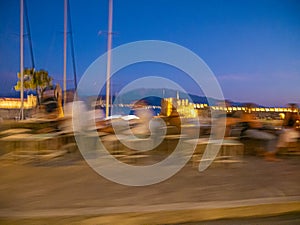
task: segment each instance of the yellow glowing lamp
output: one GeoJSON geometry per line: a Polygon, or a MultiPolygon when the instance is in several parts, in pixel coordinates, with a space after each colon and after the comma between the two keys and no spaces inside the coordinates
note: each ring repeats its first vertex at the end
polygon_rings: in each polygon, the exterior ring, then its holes
{"type": "Polygon", "coordinates": [[[281,120],[282,118],[282,121],[285,117],[285,114],[283,113],[280,113],[279,115],[281,120]]]}

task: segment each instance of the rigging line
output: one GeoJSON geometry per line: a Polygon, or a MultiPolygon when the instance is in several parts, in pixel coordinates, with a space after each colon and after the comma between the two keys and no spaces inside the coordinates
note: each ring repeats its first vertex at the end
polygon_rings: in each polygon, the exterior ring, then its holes
{"type": "Polygon", "coordinates": [[[25,17],[27,31],[28,33],[28,38],[29,44],[30,54],[31,58],[32,68],[35,68],[35,62],[34,58],[33,49],[31,35],[29,20],[28,11],[26,0],[24,0],[25,17]]]}
{"type": "Polygon", "coordinates": [[[74,45],[73,36],[72,31],[73,33],[72,28],[71,16],[70,5],[69,0],[67,0],[68,9],[69,13],[68,14],[69,28],[70,40],[71,48],[71,52],[73,68],[74,78],[74,82],[75,90],[77,90],[77,78],[76,67],[75,60],[74,45]]]}

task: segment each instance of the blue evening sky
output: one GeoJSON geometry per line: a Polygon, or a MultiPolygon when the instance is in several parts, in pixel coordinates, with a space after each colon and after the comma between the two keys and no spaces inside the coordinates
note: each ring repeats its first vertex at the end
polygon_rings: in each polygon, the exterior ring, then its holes
{"type": "MultiPolygon", "coordinates": [[[[225,0],[125,0],[114,0],[113,35],[113,47],[134,41],[145,40],[162,40],[176,43],[189,49],[202,58],[215,74],[222,88],[225,98],[235,101],[252,102],[268,106],[283,106],[290,102],[300,103],[300,1],[290,0],[225,0]]],[[[63,0],[27,0],[31,32],[36,65],[36,69],[46,69],[56,82],[62,82],[63,76],[63,0]]],[[[89,65],[98,57],[106,52],[107,34],[108,0],[70,0],[77,73],[80,78],[89,65]]],[[[0,68],[1,84],[0,95],[13,92],[13,86],[17,80],[16,74],[19,70],[19,0],[0,0],[0,68]]],[[[201,91],[185,74],[173,68],[158,64],[152,65],[132,65],[117,74],[112,83],[116,92],[127,82],[142,76],[163,76],[183,85],[186,90],[192,93],[201,95],[201,91]]],[[[73,73],[72,69],[70,43],[68,43],[68,89],[73,87],[73,73]]],[[[25,38],[25,67],[30,67],[30,58],[28,42],[25,38]]]]}

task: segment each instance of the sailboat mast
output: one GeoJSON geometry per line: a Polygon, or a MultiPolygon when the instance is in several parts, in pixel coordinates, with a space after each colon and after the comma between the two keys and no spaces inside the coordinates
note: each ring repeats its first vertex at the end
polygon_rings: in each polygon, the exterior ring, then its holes
{"type": "Polygon", "coordinates": [[[24,52],[24,3],[23,1],[25,0],[20,0],[20,72],[21,88],[20,92],[21,104],[21,113],[20,120],[23,120],[24,118],[24,58],[23,60],[24,52]]]}
{"type": "Polygon", "coordinates": [[[64,102],[64,106],[66,105],[67,95],[67,87],[66,83],[67,71],[67,23],[68,5],[68,1],[66,0],[64,0],[64,46],[63,50],[64,54],[63,64],[64,62],[63,69],[63,87],[64,99],[63,97],[64,102]]]}
{"type": "Polygon", "coordinates": [[[76,69],[75,58],[74,47],[73,34],[71,15],[70,5],[69,0],[67,0],[68,8],[68,21],[70,38],[71,50],[72,61],[74,77],[74,86],[76,92],[77,89],[77,74],[76,69]]]}
{"type": "Polygon", "coordinates": [[[112,38],[112,28],[113,10],[113,0],[109,0],[109,6],[108,25],[108,33],[107,52],[107,69],[106,74],[107,78],[106,83],[106,117],[110,116],[109,115],[110,97],[110,82],[111,64],[111,56],[112,38]]]}
{"type": "Polygon", "coordinates": [[[30,53],[31,58],[32,68],[35,69],[35,63],[33,51],[32,41],[30,27],[28,11],[27,3],[26,0],[24,0],[24,4],[25,16],[26,26],[28,34],[29,47],[30,53]]]}

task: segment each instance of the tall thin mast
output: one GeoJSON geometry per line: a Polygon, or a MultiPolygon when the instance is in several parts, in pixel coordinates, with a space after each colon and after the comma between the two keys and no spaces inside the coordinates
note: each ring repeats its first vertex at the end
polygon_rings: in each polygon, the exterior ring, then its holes
{"type": "Polygon", "coordinates": [[[74,44],[73,37],[72,28],[71,13],[69,0],[68,1],[68,8],[69,14],[68,12],[69,30],[70,38],[71,50],[72,60],[73,68],[74,78],[74,82],[75,92],[77,89],[77,79],[76,66],[75,61],[74,44]]]}
{"type": "Polygon", "coordinates": [[[26,0],[24,0],[25,17],[26,25],[27,30],[28,34],[29,47],[30,53],[31,58],[32,68],[35,69],[35,63],[33,51],[32,41],[31,36],[30,25],[29,20],[28,9],[26,0]]]}
{"type": "Polygon", "coordinates": [[[21,103],[21,113],[20,120],[23,120],[24,118],[24,61],[23,57],[24,51],[24,30],[24,4],[23,0],[20,0],[20,67],[21,89],[20,93],[21,103]]]}
{"type": "Polygon", "coordinates": [[[66,0],[64,0],[64,57],[63,64],[64,62],[63,69],[63,87],[64,99],[63,97],[64,102],[64,106],[65,106],[67,97],[67,87],[66,82],[67,74],[67,23],[68,5],[68,1],[66,0]]]}
{"type": "Polygon", "coordinates": [[[106,117],[110,116],[109,115],[110,97],[110,82],[111,64],[111,56],[112,38],[112,28],[113,10],[113,0],[109,0],[109,6],[108,25],[108,33],[107,52],[107,71],[106,90],[106,117]]]}

